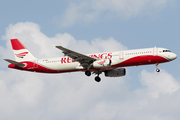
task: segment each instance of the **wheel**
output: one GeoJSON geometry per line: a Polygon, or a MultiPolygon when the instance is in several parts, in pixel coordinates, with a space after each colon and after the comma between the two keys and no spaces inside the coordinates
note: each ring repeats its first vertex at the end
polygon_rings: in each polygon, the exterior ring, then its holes
{"type": "Polygon", "coordinates": [[[91,76],[91,72],[87,70],[86,72],[85,70],[85,73],[87,76],[91,76]]]}
{"type": "Polygon", "coordinates": [[[159,70],[157,67],[156,72],[160,72],[160,68],[159,70]]]}
{"type": "Polygon", "coordinates": [[[156,72],[160,72],[160,69],[158,67],[158,63],[154,64],[156,65],[156,72]]]}
{"type": "Polygon", "coordinates": [[[101,80],[102,79],[98,76],[96,76],[95,79],[96,82],[100,82],[101,80]]]}

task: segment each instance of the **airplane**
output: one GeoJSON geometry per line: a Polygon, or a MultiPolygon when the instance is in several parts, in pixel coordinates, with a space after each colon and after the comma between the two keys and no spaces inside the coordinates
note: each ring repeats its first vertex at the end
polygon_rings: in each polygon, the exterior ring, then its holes
{"type": "Polygon", "coordinates": [[[47,73],[63,73],[81,71],[86,73],[84,74],[91,77],[91,73],[96,74],[95,81],[100,83],[101,79],[99,76],[103,71],[106,77],[118,77],[125,76],[126,74],[126,69],[123,67],[144,65],[155,64],[156,66],[156,71],[160,73],[160,69],[158,68],[158,64],[162,63],[169,62],[177,58],[177,55],[169,50],[164,48],[158,48],[156,47],[152,48],[138,49],[121,51],[111,52],[96,53],[90,54],[82,54],[63,47],[61,46],[54,46],[57,48],[61,50],[64,55],[64,57],[53,58],[39,59],[35,58],[23,44],[17,39],[11,39],[11,42],[15,57],[16,61],[8,59],[3,59],[6,61],[10,63],[12,63],[7,66],[10,68],[34,72],[47,73]]]}

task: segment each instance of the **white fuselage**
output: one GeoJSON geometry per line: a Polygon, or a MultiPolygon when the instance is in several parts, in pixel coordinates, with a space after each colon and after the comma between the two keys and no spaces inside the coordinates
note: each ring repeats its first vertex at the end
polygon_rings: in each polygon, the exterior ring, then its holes
{"type": "MultiPolygon", "coordinates": [[[[156,64],[167,62],[168,62],[175,59],[177,57],[176,54],[175,54],[164,48],[148,48],[144,49],[139,49],[122,51],[112,52],[107,52],[91,54],[87,54],[87,56],[93,57],[97,59],[111,59],[112,63],[111,62],[111,67],[105,68],[95,68],[91,67],[90,70],[95,71],[102,71],[114,69],[120,67],[135,66],[139,65],[156,64]]],[[[36,59],[32,61],[26,61],[20,62],[25,64],[27,65],[23,68],[19,68],[22,70],[35,71],[37,72],[52,73],[71,72],[76,71],[85,71],[86,69],[81,66],[79,62],[74,61],[69,57],[61,57],[57,58],[37,59],[36,59]]],[[[14,67],[12,66],[8,66],[12,68],[14,67]]]]}

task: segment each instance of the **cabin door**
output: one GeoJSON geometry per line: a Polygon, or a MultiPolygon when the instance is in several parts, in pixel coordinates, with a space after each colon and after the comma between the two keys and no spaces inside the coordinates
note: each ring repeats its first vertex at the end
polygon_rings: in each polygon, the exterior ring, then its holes
{"type": "Polygon", "coordinates": [[[154,56],[158,55],[158,48],[154,48],[153,50],[153,54],[154,56]]]}
{"type": "Polygon", "coordinates": [[[124,52],[120,52],[119,54],[119,58],[122,59],[124,59],[124,52]]]}

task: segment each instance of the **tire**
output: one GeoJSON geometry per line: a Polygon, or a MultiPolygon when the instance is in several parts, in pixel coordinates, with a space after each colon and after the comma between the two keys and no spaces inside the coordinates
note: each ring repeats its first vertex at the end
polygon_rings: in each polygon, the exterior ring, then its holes
{"type": "Polygon", "coordinates": [[[156,69],[156,72],[160,72],[160,69],[156,69]]]}
{"type": "Polygon", "coordinates": [[[96,82],[100,82],[101,80],[102,79],[98,76],[96,76],[95,79],[96,82]]]}
{"type": "Polygon", "coordinates": [[[89,71],[85,71],[85,75],[87,76],[91,76],[91,72],[89,71]]]}

